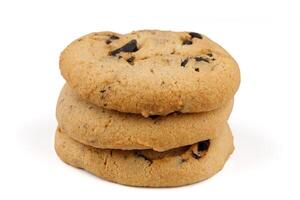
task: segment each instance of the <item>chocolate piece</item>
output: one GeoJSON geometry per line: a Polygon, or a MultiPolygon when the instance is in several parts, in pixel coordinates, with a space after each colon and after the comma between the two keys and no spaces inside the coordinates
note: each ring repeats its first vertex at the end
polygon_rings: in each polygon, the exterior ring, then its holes
{"type": "Polygon", "coordinates": [[[114,35],[111,35],[110,38],[111,40],[115,40],[119,39],[119,37],[114,35]]]}
{"type": "Polygon", "coordinates": [[[203,36],[201,34],[194,32],[190,32],[189,34],[192,38],[196,38],[203,39],[203,36]]]}
{"type": "Polygon", "coordinates": [[[205,58],[201,57],[195,57],[194,59],[198,62],[204,61],[208,63],[209,63],[209,60],[205,58]]]}
{"type": "Polygon", "coordinates": [[[129,64],[133,65],[134,63],[134,61],[135,57],[133,56],[131,57],[126,60],[129,64]]]}
{"type": "Polygon", "coordinates": [[[181,62],[181,66],[184,67],[185,67],[185,66],[188,62],[188,58],[187,58],[181,62]]]}
{"type": "Polygon", "coordinates": [[[144,159],[144,160],[149,162],[150,164],[150,166],[153,162],[154,161],[144,155],[137,152],[135,152],[135,155],[138,157],[140,157],[144,159]]]}
{"type": "Polygon", "coordinates": [[[198,143],[198,151],[204,151],[208,150],[208,149],[210,145],[210,140],[204,140],[206,141],[202,141],[198,143]]]}
{"type": "Polygon", "coordinates": [[[110,55],[115,56],[119,53],[122,52],[134,52],[138,51],[137,45],[137,41],[135,39],[128,42],[128,43],[121,47],[111,52],[110,51],[110,55]]]}
{"type": "Polygon", "coordinates": [[[195,71],[198,72],[199,72],[199,68],[195,68],[195,71]]]}
{"type": "Polygon", "coordinates": [[[207,56],[212,57],[214,55],[211,53],[206,54],[207,56]]]}
{"type": "Polygon", "coordinates": [[[193,152],[192,153],[192,157],[196,159],[200,159],[202,157],[198,155],[193,152]]]}
{"type": "Polygon", "coordinates": [[[115,40],[119,39],[119,37],[114,35],[111,35],[110,38],[105,41],[107,43],[105,44],[109,44],[113,41],[111,40],[115,40]]]}
{"type": "Polygon", "coordinates": [[[190,40],[184,40],[182,44],[183,45],[190,45],[194,43],[190,40]]]}
{"type": "Polygon", "coordinates": [[[103,93],[107,90],[103,89],[105,90],[101,90],[100,93],[103,93]]]}
{"type": "Polygon", "coordinates": [[[183,164],[181,163],[187,162],[188,159],[181,158],[180,160],[180,164],[183,164]]]}
{"type": "Polygon", "coordinates": [[[159,117],[159,115],[150,115],[149,118],[154,119],[160,118],[159,117]]]}
{"type": "Polygon", "coordinates": [[[210,140],[207,140],[199,142],[197,148],[197,152],[192,152],[192,154],[193,158],[198,159],[200,159],[204,154],[205,156],[205,151],[207,151],[210,145],[210,140]]]}

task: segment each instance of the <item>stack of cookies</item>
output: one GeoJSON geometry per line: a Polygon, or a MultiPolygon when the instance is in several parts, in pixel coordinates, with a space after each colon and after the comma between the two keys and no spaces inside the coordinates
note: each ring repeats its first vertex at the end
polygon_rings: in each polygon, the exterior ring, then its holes
{"type": "Polygon", "coordinates": [[[221,47],[205,36],[194,32],[178,32],[151,30],[145,30],[124,34],[109,32],[101,32],[89,34],[78,39],[65,48],[60,57],[60,68],[63,76],[67,82],[61,91],[57,106],[57,117],[58,125],[55,142],[55,148],[58,155],[63,161],[75,167],[81,168],[106,180],[132,186],[163,187],[179,186],[194,183],[208,178],[221,170],[229,156],[234,151],[233,138],[227,122],[233,106],[233,98],[239,86],[240,80],[240,72],[237,64],[231,56],[221,47]]]}

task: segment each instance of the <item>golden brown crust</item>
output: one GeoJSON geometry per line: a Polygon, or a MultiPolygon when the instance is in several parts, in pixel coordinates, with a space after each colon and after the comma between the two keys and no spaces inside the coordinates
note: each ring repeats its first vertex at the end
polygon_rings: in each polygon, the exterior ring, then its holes
{"type": "Polygon", "coordinates": [[[195,156],[195,145],[188,147],[183,147],[163,153],[155,152],[152,150],[120,150],[98,149],[84,145],[72,139],[65,134],[57,130],[55,142],[55,148],[58,155],[63,161],[75,167],[82,168],[89,172],[107,180],[127,185],[153,187],[171,187],[185,185],[197,182],[209,178],[222,169],[229,156],[233,151],[233,140],[231,132],[227,123],[220,130],[217,138],[210,140],[210,144],[206,153],[199,157],[195,156]]]}
{"type": "Polygon", "coordinates": [[[185,113],[209,111],[220,107],[232,99],[239,86],[240,76],[238,65],[230,55],[221,47],[205,36],[201,38],[193,36],[186,32],[179,32],[147,30],[129,33],[124,35],[110,32],[102,32],[86,35],[70,44],[62,53],[60,57],[60,67],[62,74],[72,88],[84,98],[97,105],[106,108],[122,112],[139,113],[145,116],[154,115],[166,115],[175,111],[179,111],[185,113]]]}
{"type": "Polygon", "coordinates": [[[227,121],[232,109],[233,101],[218,109],[213,111],[200,113],[188,114],[176,113],[165,116],[158,116],[150,118],[144,118],[143,116],[136,114],[121,113],[116,111],[109,110],[98,107],[82,99],[66,84],[62,90],[57,105],[57,118],[59,126],[63,132],[67,134],[74,139],[84,144],[98,148],[121,149],[125,150],[134,149],[153,149],[157,151],[164,151],[178,147],[188,145],[215,137],[217,129],[220,125],[227,121]]]}

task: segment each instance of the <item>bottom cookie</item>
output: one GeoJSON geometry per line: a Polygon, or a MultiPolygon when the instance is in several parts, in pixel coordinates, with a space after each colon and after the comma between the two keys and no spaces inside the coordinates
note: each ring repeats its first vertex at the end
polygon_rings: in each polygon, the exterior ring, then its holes
{"type": "Polygon", "coordinates": [[[55,140],[55,148],[58,155],[63,161],[75,167],[81,168],[95,175],[110,181],[126,185],[150,187],[170,187],[186,185],[200,181],[209,178],[222,169],[229,156],[234,151],[233,138],[229,127],[226,123],[222,128],[217,138],[200,142],[196,144],[182,147],[163,152],[158,152],[151,150],[121,150],[99,149],[82,144],[72,139],[68,136],[57,129],[55,140]]]}

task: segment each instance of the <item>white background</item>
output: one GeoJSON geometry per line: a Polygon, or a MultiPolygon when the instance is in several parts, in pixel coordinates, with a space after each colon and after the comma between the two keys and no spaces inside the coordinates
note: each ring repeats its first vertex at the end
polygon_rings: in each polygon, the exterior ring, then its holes
{"type": "Polygon", "coordinates": [[[162,1],[116,1],[34,1],[0,1],[0,88],[1,157],[0,162],[0,199],[92,199],[156,199],[161,198],[174,200],[191,198],[206,199],[300,199],[299,189],[300,185],[300,95],[300,7],[296,1],[232,1],[162,1]],[[222,171],[207,181],[189,186],[169,189],[151,189],[128,187],[104,181],[85,172],[71,167],[60,161],[56,155],[53,146],[54,132],[56,128],[55,111],[56,100],[64,81],[60,74],[58,64],[59,54],[68,43],[80,36],[89,32],[109,30],[124,33],[134,30],[149,28],[193,31],[204,33],[227,49],[236,59],[240,65],[242,82],[235,99],[235,106],[230,122],[235,138],[236,150],[222,171]]]}

